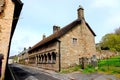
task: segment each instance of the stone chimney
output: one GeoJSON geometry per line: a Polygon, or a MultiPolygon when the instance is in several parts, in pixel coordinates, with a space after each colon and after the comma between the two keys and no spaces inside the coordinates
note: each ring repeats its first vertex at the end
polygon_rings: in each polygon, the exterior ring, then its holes
{"type": "Polygon", "coordinates": [[[60,30],[60,27],[55,25],[53,27],[53,33],[54,33],[60,30]]]}
{"type": "Polygon", "coordinates": [[[45,33],[44,35],[43,33],[43,39],[47,38],[46,37],[45,33]]]}
{"type": "Polygon", "coordinates": [[[80,5],[77,11],[78,11],[78,18],[80,18],[84,19],[84,10],[82,6],[80,5]]]}
{"type": "Polygon", "coordinates": [[[31,49],[30,45],[28,49],[31,49]]]}
{"type": "Polygon", "coordinates": [[[26,49],[26,47],[24,47],[24,52],[26,49]]]}

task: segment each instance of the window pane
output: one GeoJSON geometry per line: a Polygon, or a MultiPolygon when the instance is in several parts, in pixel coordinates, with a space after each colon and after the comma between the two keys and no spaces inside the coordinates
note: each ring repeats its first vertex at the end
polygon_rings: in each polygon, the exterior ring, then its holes
{"type": "Polygon", "coordinates": [[[77,44],[77,38],[73,38],[73,44],[77,44]]]}

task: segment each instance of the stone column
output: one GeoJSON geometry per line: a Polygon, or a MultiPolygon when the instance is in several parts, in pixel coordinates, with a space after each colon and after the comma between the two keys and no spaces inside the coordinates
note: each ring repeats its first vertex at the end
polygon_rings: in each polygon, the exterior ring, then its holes
{"type": "Polygon", "coordinates": [[[38,53],[38,58],[37,62],[39,65],[39,55],[38,53]]]}
{"type": "Polygon", "coordinates": [[[28,66],[29,64],[29,56],[28,58],[28,66]]]}
{"type": "Polygon", "coordinates": [[[37,65],[37,55],[35,55],[35,65],[37,65]]]}

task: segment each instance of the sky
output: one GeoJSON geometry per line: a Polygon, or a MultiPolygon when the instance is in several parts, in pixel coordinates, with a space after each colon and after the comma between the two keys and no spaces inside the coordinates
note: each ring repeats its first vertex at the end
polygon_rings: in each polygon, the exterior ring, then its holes
{"type": "Polygon", "coordinates": [[[37,43],[42,39],[42,35],[44,34],[47,36],[51,35],[53,32],[53,25],[57,25],[61,27],[61,28],[65,26],[73,21],[77,19],[77,10],[79,7],[80,4],[84,9],[84,13],[85,19],[88,23],[97,36],[95,38],[95,43],[99,43],[101,40],[101,39],[105,34],[114,32],[115,29],[119,27],[120,27],[120,0],[20,0],[24,3],[22,11],[17,25],[12,40],[10,52],[10,56],[16,55],[21,52],[24,48],[25,47],[27,48],[31,46],[31,47],[37,43]]]}

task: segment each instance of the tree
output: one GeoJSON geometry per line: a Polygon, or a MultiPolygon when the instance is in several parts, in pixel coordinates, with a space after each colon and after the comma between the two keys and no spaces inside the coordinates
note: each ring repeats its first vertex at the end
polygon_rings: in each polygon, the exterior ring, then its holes
{"type": "Polygon", "coordinates": [[[120,27],[116,29],[115,30],[115,34],[119,34],[120,36],[120,27]]]}
{"type": "Polygon", "coordinates": [[[102,37],[102,39],[99,44],[98,46],[97,44],[97,47],[102,49],[103,50],[111,50],[120,52],[120,27],[114,30],[116,31],[114,33],[106,34],[106,35],[102,37]]]}
{"type": "Polygon", "coordinates": [[[107,35],[103,36],[102,41],[100,43],[101,49],[107,50],[105,49],[109,50],[113,50],[118,51],[120,52],[120,35],[116,34],[105,34],[107,35]]]}
{"type": "Polygon", "coordinates": [[[18,60],[18,56],[16,54],[14,57],[14,61],[17,62],[18,60]]]}

